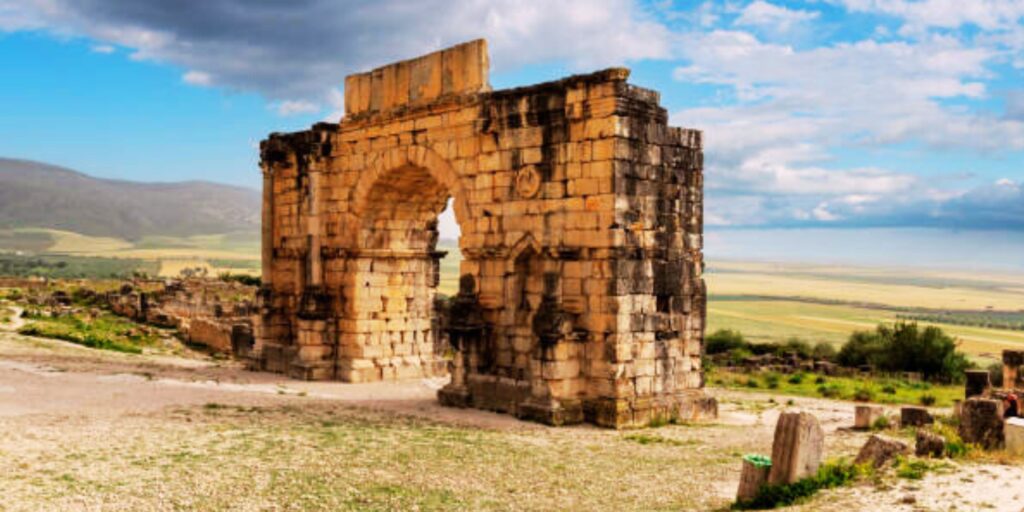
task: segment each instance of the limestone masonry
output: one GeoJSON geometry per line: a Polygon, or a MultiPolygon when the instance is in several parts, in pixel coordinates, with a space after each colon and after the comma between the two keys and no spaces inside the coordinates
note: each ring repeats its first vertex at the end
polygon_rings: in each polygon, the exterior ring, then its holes
{"type": "Polygon", "coordinates": [[[648,424],[651,420],[688,419],[716,415],[716,402],[703,393],[702,352],[706,296],[702,273],[702,155],[700,131],[670,127],[656,92],[627,84],[628,70],[617,68],[517,89],[490,91],[486,41],[478,40],[345,79],[345,116],[339,124],[320,123],[301,133],[273,134],[260,145],[263,176],[263,278],[252,358],[257,367],[306,379],[361,382],[451,375],[451,382],[438,393],[442,404],[494,410],[553,424],[588,422],[615,427],[648,424]],[[439,270],[437,217],[451,197],[461,232],[461,292],[447,303],[443,322],[435,301],[439,270]]]}

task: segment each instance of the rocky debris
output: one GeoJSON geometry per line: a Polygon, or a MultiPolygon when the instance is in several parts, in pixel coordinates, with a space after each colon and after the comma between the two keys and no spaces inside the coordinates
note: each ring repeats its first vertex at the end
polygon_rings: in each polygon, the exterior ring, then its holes
{"type": "Polygon", "coordinates": [[[862,464],[870,462],[874,467],[878,468],[885,464],[898,455],[909,453],[909,448],[907,444],[901,441],[875,434],[871,436],[859,452],[855,462],[857,464],[862,464]]]}
{"type": "Polygon", "coordinates": [[[821,462],[824,446],[824,433],[816,417],[806,412],[783,412],[777,421],[772,450],[772,464],[769,476],[769,483],[773,485],[792,483],[815,474],[821,462]]]}
{"type": "Polygon", "coordinates": [[[970,398],[983,395],[991,388],[990,373],[986,370],[967,370],[965,373],[966,378],[965,389],[965,397],[970,398]]]}
{"type": "Polygon", "coordinates": [[[927,431],[923,429],[918,429],[916,433],[915,446],[915,455],[923,457],[927,456],[934,457],[942,457],[945,452],[945,439],[941,436],[932,432],[927,431]]]}
{"type": "Polygon", "coordinates": [[[934,419],[927,408],[915,406],[905,406],[901,408],[900,423],[900,427],[917,427],[932,424],[934,423],[934,419]]]}
{"type": "Polygon", "coordinates": [[[1011,418],[1006,421],[1004,428],[1005,444],[1006,449],[1010,454],[1019,456],[1024,455],[1024,418],[1011,418]]]}
{"type": "Polygon", "coordinates": [[[857,405],[855,408],[855,417],[854,428],[860,430],[867,430],[871,429],[877,420],[885,414],[884,408],[880,406],[866,405],[857,405]]]}
{"type": "Polygon", "coordinates": [[[998,449],[1004,445],[1004,423],[1002,401],[975,397],[967,400],[963,403],[959,429],[959,434],[965,442],[978,444],[987,449],[998,449]]]}

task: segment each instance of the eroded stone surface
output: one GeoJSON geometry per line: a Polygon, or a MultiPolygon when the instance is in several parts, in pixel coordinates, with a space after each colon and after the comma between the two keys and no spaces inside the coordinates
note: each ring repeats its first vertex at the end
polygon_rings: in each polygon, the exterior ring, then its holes
{"type": "Polygon", "coordinates": [[[965,442],[978,444],[987,449],[994,449],[1002,447],[1004,443],[1004,424],[1002,403],[998,400],[979,398],[975,397],[964,401],[960,419],[959,434],[965,442]]]}
{"type": "Polygon", "coordinates": [[[772,449],[771,468],[768,479],[770,484],[774,485],[791,483],[816,474],[823,455],[824,445],[824,433],[816,417],[806,412],[785,412],[780,415],[776,427],[772,449]]]}
{"type": "MultiPolygon", "coordinates": [[[[450,196],[460,228],[461,274],[472,277],[483,328],[461,337],[452,366],[452,383],[439,393],[442,403],[483,408],[559,424],[586,421],[609,426],[644,425],[655,419],[691,419],[716,414],[715,401],[704,394],[701,361],[706,296],[702,272],[702,143],[699,131],[669,127],[657,93],[627,84],[627,69],[612,69],[518,89],[489,91],[486,43],[477,41],[347,78],[345,118],[338,124],[321,123],[304,132],[272,135],[260,145],[263,174],[263,287],[253,362],[257,367],[307,379],[359,382],[444,375],[449,369],[443,356],[448,331],[438,327],[434,296],[438,277],[437,218],[450,196]],[[554,276],[547,294],[544,276],[554,276]]],[[[474,324],[461,318],[454,307],[450,325],[474,324]]]]}
{"type": "Polygon", "coordinates": [[[897,455],[909,453],[909,448],[907,444],[901,441],[876,434],[871,436],[861,449],[855,461],[856,464],[871,463],[875,468],[880,467],[891,460],[897,455]]]}

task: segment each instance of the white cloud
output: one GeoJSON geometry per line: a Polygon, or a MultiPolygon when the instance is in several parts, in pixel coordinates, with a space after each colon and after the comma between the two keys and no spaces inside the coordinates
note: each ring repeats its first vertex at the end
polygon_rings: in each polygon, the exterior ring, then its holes
{"type": "Polygon", "coordinates": [[[738,26],[754,26],[784,33],[790,31],[797,25],[814,20],[820,16],[819,12],[800,10],[795,10],[777,6],[762,0],[756,0],[745,7],[734,23],[738,26]]]}
{"type": "Polygon", "coordinates": [[[210,86],[213,82],[212,76],[205,72],[192,70],[183,74],[182,79],[183,82],[190,85],[201,86],[210,86]]]}
{"type": "Polygon", "coordinates": [[[315,103],[303,100],[285,100],[272,105],[274,109],[279,115],[286,116],[305,114],[315,113],[321,110],[321,107],[315,103]]]}
{"type": "Polygon", "coordinates": [[[99,44],[97,45],[93,45],[90,49],[92,52],[102,54],[113,54],[116,50],[115,46],[104,44],[99,44]]]}

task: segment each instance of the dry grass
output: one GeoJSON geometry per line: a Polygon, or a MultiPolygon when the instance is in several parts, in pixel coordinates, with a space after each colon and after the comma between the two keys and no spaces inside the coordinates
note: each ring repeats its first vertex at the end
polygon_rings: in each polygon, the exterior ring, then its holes
{"type": "Polygon", "coordinates": [[[5,488],[5,503],[14,509],[223,510],[476,510],[705,510],[729,504],[728,500],[691,484],[697,479],[708,482],[727,477],[736,467],[735,448],[717,448],[707,443],[723,436],[736,436],[734,427],[667,427],[649,435],[672,442],[639,443],[636,435],[592,429],[557,429],[527,428],[514,432],[447,425],[403,416],[322,403],[267,408],[229,406],[212,403],[196,408],[180,408],[166,414],[127,417],[120,422],[91,423],[85,431],[50,423],[28,431],[0,423],[5,436],[0,445],[0,487],[5,488]]]}

